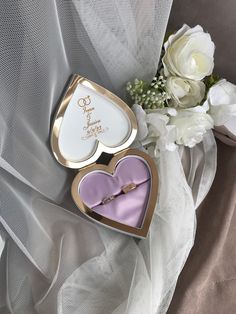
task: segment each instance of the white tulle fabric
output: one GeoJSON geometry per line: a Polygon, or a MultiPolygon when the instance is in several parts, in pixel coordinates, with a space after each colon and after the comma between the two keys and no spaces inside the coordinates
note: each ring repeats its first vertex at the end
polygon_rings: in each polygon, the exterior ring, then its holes
{"type": "Polygon", "coordinates": [[[123,96],[125,83],[135,77],[151,78],[155,72],[171,5],[171,0],[140,1],[90,0],[63,0],[34,1],[2,0],[0,6],[1,29],[0,34],[0,182],[0,313],[29,314],[33,313],[94,314],[124,313],[131,314],[165,313],[172,297],[177,279],[193,244],[195,231],[195,209],[207,193],[215,174],[216,158],[216,148],[213,136],[209,132],[205,137],[203,143],[190,150],[163,152],[156,161],[160,177],[160,187],[159,198],[148,240],[137,240],[93,224],[79,216],[70,196],[70,185],[75,173],[58,165],[50,152],[49,139],[52,118],[62,90],[70,74],[77,72],[123,96]]]}

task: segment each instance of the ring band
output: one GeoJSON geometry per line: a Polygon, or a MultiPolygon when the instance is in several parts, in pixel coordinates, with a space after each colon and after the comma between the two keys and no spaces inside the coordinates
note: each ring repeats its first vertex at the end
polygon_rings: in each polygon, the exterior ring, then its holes
{"type": "Polygon", "coordinates": [[[123,193],[125,193],[125,194],[135,189],[137,188],[135,187],[137,187],[135,183],[129,183],[129,184],[124,186],[122,189],[123,193]]]}
{"type": "Polygon", "coordinates": [[[103,205],[108,203],[115,199],[115,196],[107,196],[109,197],[105,197],[102,201],[102,203],[103,205]]]}
{"type": "MultiPolygon", "coordinates": [[[[126,194],[131,191],[135,189],[136,189],[137,185],[134,183],[130,183],[122,187],[122,191],[125,195],[126,194]]],[[[102,204],[104,205],[110,202],[116,198],[116,196],[112,195],[107,197],[106,197],[102,200],[102,204]]]]}

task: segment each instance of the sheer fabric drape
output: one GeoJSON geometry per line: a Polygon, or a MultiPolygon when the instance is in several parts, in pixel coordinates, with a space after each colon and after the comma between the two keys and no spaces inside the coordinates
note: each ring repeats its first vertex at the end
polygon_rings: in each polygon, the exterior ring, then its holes
{"type": "Polygon", "coordinates": [[[171,299],[177,279],[193,243],[195,228],[195,209],[207,192],[214,176],[216,151],[214,139],[211,133],[207,134],[203,143],[191,151],[163,152],[157,162],[161,183],[159,199],[148,239],[139,241],[92,224],[79,216],[70,196],[70,185],[75,173],[59,166],[52,156],[49,145],[49,139],[52,117],[64,86],[70,74],[77,72],[112,90],[123,98],[125,83],[136,77],[151,78],[155,73],[171,6],[170,0],[145,1],[85,0],[50,0],[46,1],[2,0],[0,6],[0,153],[0,312],[21,314],[36,313],[91,314],[126,313],[130,314],[165,313],[171,299]]]}

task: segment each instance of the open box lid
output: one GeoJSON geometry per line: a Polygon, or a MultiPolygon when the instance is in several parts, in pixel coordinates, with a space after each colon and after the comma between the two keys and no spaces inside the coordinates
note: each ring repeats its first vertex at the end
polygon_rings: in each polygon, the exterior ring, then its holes
{"type": "Polygon", "coordinates": [[[113,154],[121,151],[129,147],[135,139],[137,132],[137,122],[134,114],[127,104],[114,94],[102,87],[76,74],[72,78],[60,104],[53,123],[51,135],[51,145],[55,158],[64,166],[76,169],[82,168],[95,162],[103,152],[113,154]]]}

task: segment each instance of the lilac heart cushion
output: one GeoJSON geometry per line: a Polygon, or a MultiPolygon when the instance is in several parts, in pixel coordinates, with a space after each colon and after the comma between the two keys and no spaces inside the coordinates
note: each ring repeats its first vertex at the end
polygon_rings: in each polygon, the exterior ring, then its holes
{"type": "Polygon", "coordinates": [[[113,175],[105,172],[96,170],[86,175],[82,180],[78,188],[79,195],[85,204],[94,211],[108,218],[130,226],[140,228],[144,219],[150,192],[150,172],[149,168],[144,160],[140,158],[132,156],[127,156],[119,161],[116,166],[115,171],[113,175]],[[136,188],[130,191],[126,194],[122,192],[122,188],[131,183],[135,183],[136,188]],[[116,196],[113,200],[105,204],[102,203],[104,199],[111,196],[116,196]]]}

